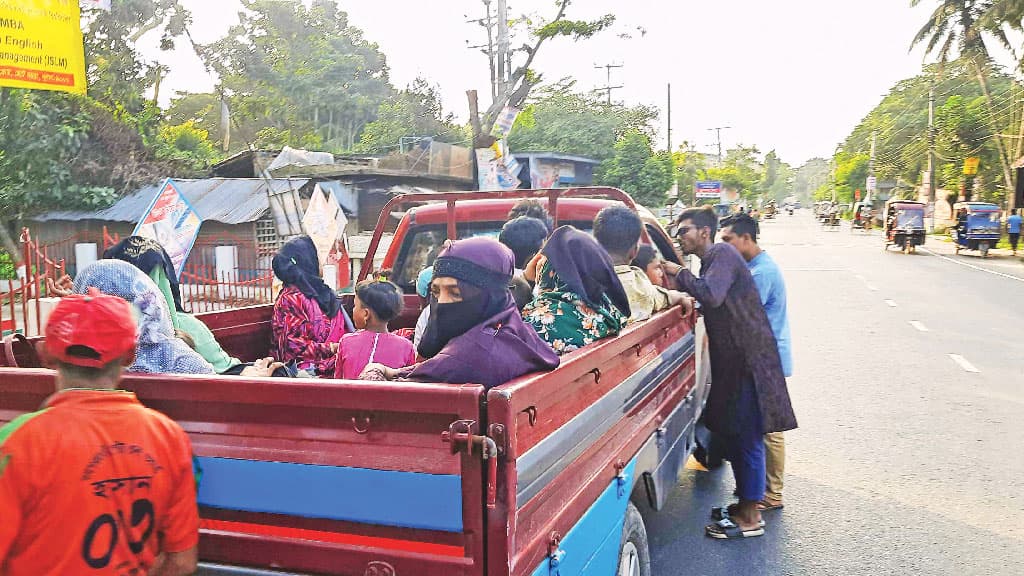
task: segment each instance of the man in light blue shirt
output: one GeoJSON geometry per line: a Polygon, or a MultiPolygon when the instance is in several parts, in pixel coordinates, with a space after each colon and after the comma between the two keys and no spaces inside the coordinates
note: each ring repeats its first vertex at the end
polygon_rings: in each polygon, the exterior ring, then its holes
{"type": "Polygon", "coordinates": [[[1016,256],[1017,252],[1017,248],[1021,232],[1022,222],[1022,218],[1018,213],[1018,209],[1013,209],[1011,214],[1007,219],[1007,230],[1011,246],[1013,251],[1013,255],[1016,256]]]}
{"type": "MultiPolygon", "coordinates": [[[[736,214],[722,221],[721,240],[731,244],[737,249],[746,261],[757,288],[776,340],[784,374],[787,378],[792,375],[791,341],[787,310],[786,288],[780,269],[769,255],[761,249],[757,243],[758,226],[756,221],[747,214],[736,214]]],[[[767,482],[766,492],[759,506],[763,510],[782,509],[782,500],[785,448],[783,432],[765,434],[767,482]]]]}

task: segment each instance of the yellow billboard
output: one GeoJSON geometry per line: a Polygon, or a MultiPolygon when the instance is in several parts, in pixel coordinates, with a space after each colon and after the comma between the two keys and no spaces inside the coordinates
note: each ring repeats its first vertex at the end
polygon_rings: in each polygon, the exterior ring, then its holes
{"type": "Polygon", "coordinates": [[[85,61],[78,0],[0,0],[0,86],[34,89],[67,91],[82,94],[86,93],[85,61]]]}

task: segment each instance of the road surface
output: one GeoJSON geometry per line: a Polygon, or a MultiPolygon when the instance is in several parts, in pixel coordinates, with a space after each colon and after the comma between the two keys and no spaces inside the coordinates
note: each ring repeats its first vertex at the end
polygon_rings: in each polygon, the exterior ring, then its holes
{"type": "Polygon", "coordinates": [[[787,434],[786,509],[767,513],[767,536],[743,541],[716,541],[702,535],[711,507],[729,502],[734,485],[728,466],[712,472],[687,471],[666,507],[658,513],[644,509],[652,553],[652,572],[656,575],[924,574],[931,575],[1024,575],[1024,315],[1024,263],[1008,258],[982,260],[975,255],[952,256],[952,249],[929,237],[926,251],[911,255],[883,251],[880,232],[822,231],[806,210],[763,223],[761,243],[781,266],[788,285],[795,373],[788,383],[801,428],[787,434]]]}

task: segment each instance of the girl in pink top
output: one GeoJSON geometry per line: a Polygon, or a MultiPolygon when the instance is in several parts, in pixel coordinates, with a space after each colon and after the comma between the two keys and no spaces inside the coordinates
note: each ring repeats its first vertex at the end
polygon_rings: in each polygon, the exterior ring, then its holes
{"type": "Polygon", "coordinates": [[[353,321],[358,331],[341,337],[335,369],[335,378],[358,380],[366,365],[372,362],[380,363],[392,368],[400,368],[413,364],[415,360],[415,350],[411,341],[388,332],[388,322],[399,315],[402,310],[402,295],[399,288],[391,282],[364,280],[355,286],[355,298],[353,321]]]}

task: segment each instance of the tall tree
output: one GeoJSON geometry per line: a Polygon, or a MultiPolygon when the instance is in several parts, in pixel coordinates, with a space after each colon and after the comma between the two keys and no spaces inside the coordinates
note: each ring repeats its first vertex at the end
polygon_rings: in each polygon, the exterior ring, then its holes
{"type": "Polygon", "coordinates": [[[309,9],[299,0],[242,0],[243,9],[239,24],[232,26],[225,37],[210,45],[197,47],[203,59],[215,69],[221,80],[220,89],[229,97],[233,118],[241,129],[240,140],[255,140],[259,131],[294,145],[314,145],[337,151],[351,150],[364,125],[374,120],[380,104],[393,94],[384,57],[377,45],[365,39],[361,30],[349,24],[348,17],[333,0],[315,0],[309,9]]]}
{"type": "MultiPolygon", "coordinates": [[[[959,52],[959,56],[970,64],[984,95],[990,116],[994,116],[995,109],[988,82],[991,60],[985,37],[992,36],[1004,46],[1012,47],[1003,27],[994,25],[988,17],[992,4],[990,0],[939,0],[938,6],[913,39],[912,47],[925,42],[927,55],[936,52],[940,66],[949,61],[954,49],[959,52]]],[[[1013,183],[1010,167],[1011,162],[1001,137],[997,134],[994,140],[1003,174],[1006,190],[1013,190],[1013,183]]],[[[923,0],[911,0],[911,6],[918,6],[923,0]]]]}
{"type": "Polygon", "coordinates": [[[639,203],[652,208],[659,208],[665,205],[666,195],[675,177],[672,157],[665,152],[655,154],[652,149],[650,137],[639,130],[629,130],[614,144],[614,154],[600,165],[595,181],[598,184],[617,187],[628,193],[639,203]]]}
{"type": "Polygon", "coordinates": [[[509,147],[513,152],[542,151],[581,155],[602,161],[613,155],[613,148],[618,139],[630,131],[638,131],[650,137],[654,136],[653,123],[658,117],[657,110],[646,106],[629,107],[618,105],[608,105],[604,100],[593,95],[574,92],[575,81],[564,79],[554,84],[538,89],[518,118],[508,138],[509,147]]]}
{"type": "Polygon", "coordinates": [[[428,137],[442,142],[457,143],[467,143],[465,131],[456,124],[452,113],[444,114],[438,89],[422,78],[417,78],[411,85],[381,104],[377,113],[377,119],[369,123],[364,127],[356,148],[357,152],[372,153],[388,152],[398,147],[401,137],[428,137]]]}
{"type": "MultiPolygon", "coordinates": [[[[529,37],[528,41],[515,51],[523,54],[522,63],[514,68],[509,75],[504,93],[500,93],[483,115],[480,134],[474,134],[475,138],[487,139],[498,116],[505,106],[521,107],[529,95],[531,90],[542,81],[542,75],[532,68],[533,62],[541,48],[548,42],[557,38],[570,38],[577,41],[591,38],[612,25],[616,17],[610,13],[594,20],[572,20],[566,14],[573,0],[555,0],[557,10],[555,16],[549,19],[534,18],[525,16],[519,20],[527,29],[529,37]]],[[[476,147],[485,147],[491,145],[490,141],[479,141],[476,147]]]]}

